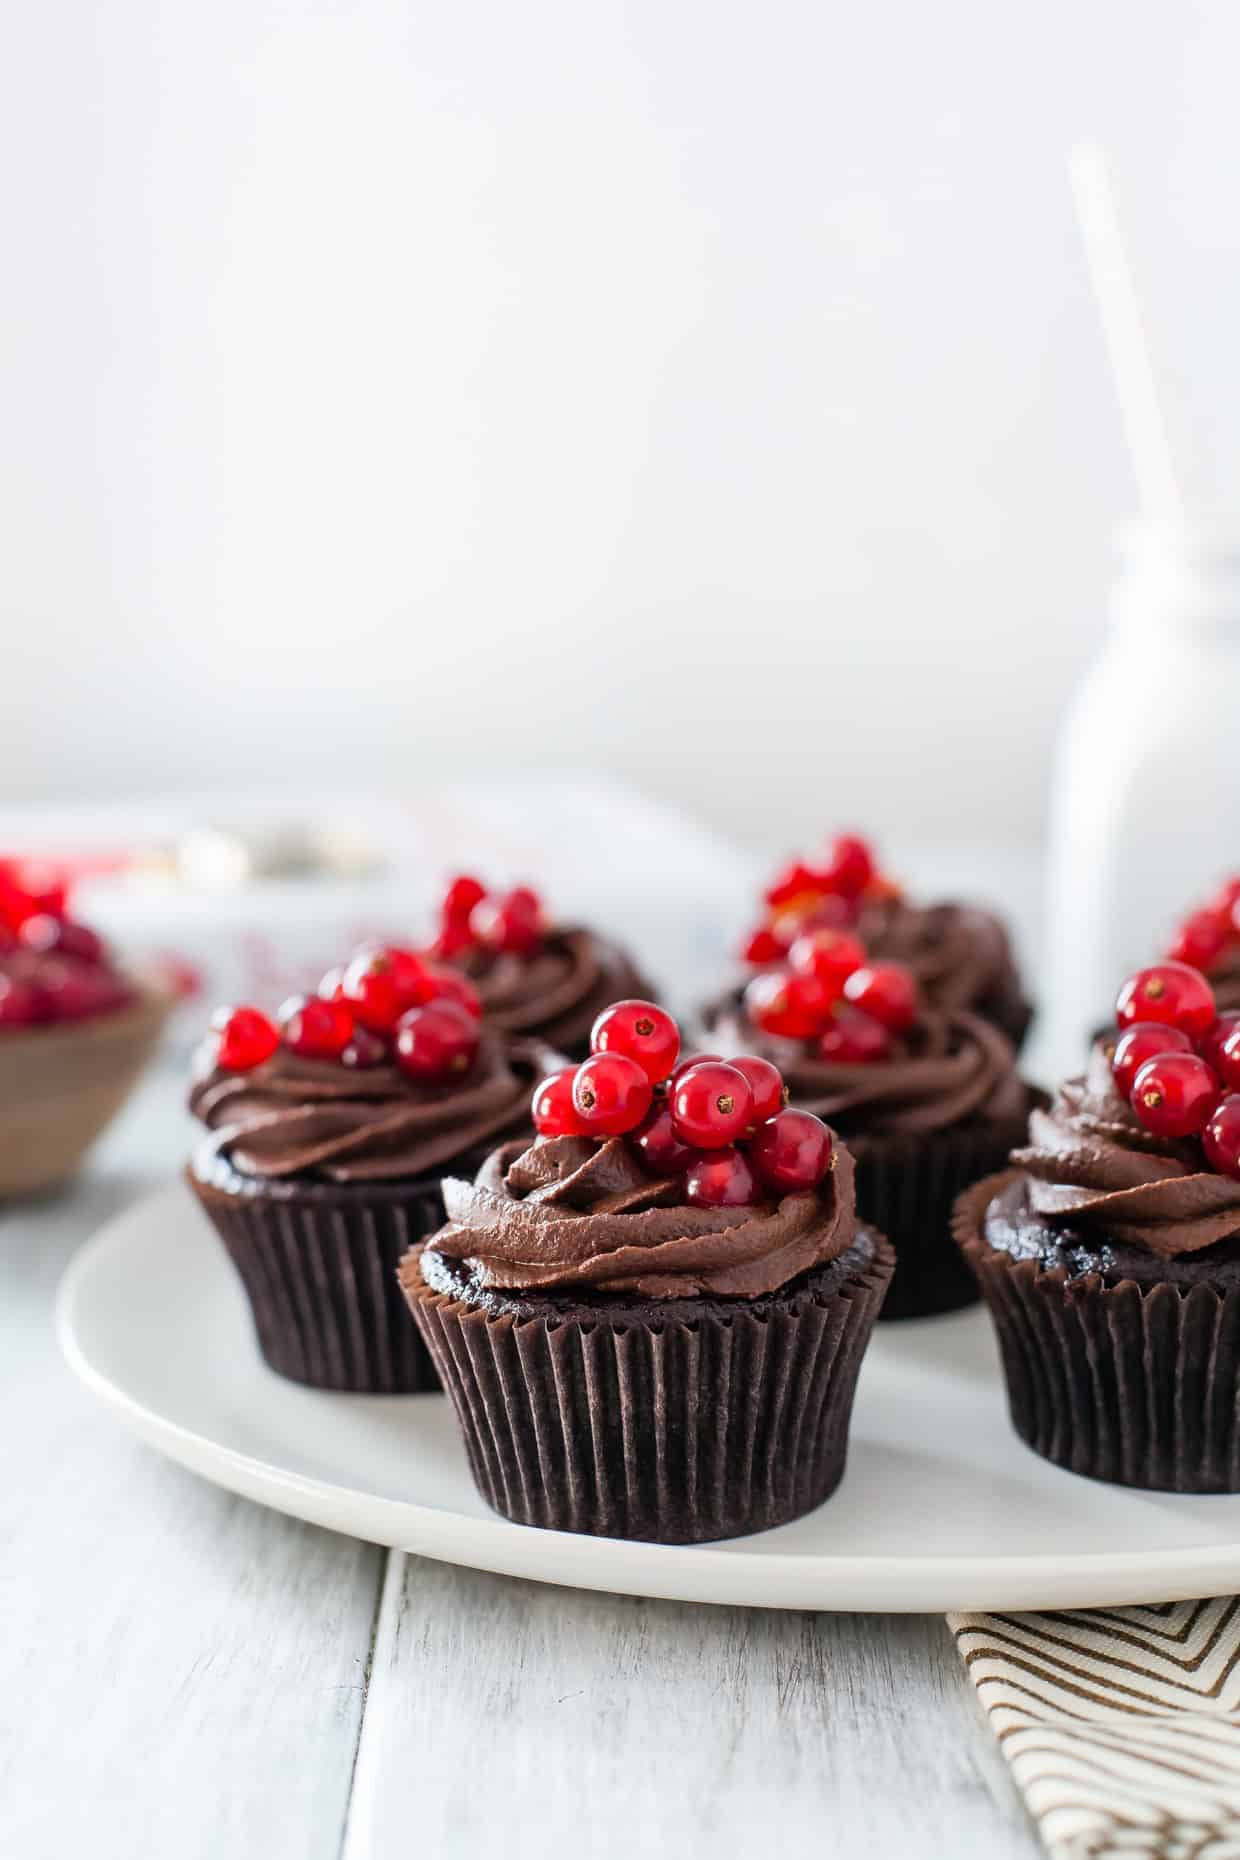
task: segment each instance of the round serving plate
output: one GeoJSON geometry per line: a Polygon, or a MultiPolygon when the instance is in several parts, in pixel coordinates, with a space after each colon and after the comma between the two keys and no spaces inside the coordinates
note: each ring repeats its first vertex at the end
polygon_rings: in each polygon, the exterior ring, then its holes
{"type": "Polygon", "coordinates": [[[103,1228],[74,1260],[60,1289],[57,1318],[61,1345],[72,1369],[135,1433],[190,1469],[246,1497],[329,1528],[444,1560],[547,1582],[632,1594],[730,1604],[829,1610],[931,1611],[1117,1605],[1215,1594],[1240,1587],[1240,1497],[1187,1498],[1108,1487],[1059,1471],[1032,1455],[1011,1432],[989,1323],[981,1311],[878,1328],[862,1369],[845,1480],[828,1503],[802,1521],[756,1536],[705,1546],[664,1546],[543,1531],[513,1525],[491,1513],[475,1492],[449,1405],[441,1395],[393,1398],[323,1394],[286,1382],[267,1369],[257,1352],[244,1299],[227,1258],[187,1189],[177,1185],[146,1199],[103,1228]]]}

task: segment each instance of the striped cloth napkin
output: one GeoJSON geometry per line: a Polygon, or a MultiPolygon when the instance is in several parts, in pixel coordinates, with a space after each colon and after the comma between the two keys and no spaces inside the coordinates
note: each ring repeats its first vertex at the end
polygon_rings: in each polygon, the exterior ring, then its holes
{"type": "Polygon", "coordinates": [[[1111,1610],[951,1615],[948,1623],[1012,1770],[1053,1860],[1240,1860],[1240,1596],[1111,1610]]]}

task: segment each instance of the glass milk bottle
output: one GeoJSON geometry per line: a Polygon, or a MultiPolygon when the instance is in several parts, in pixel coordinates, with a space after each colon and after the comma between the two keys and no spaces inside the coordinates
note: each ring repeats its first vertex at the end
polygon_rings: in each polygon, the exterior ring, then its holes
{"type": "Polygon", "coordinates": [[[1080,1070],[1088,1033],[1108,1019],[1117,986],[1126,973],[1160,956],[1179,917],[1240,866],[1240,525],[1146,521],[1127,532],[1123,568],[1111,604],[1111,625],[1102,650],[1080,684],[1061,725],[1054,772],[1047,909],[1044,1057],[1048,1070],[1080,1070]]]}

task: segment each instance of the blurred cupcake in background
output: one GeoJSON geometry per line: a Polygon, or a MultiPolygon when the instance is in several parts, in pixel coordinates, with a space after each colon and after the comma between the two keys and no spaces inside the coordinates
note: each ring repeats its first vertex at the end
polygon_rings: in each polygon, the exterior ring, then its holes
{"type": "Polygon", "coordinates": [[[1032,1021],[1032,1007],[1026,996],[1005,925],[993,912],[961,902],[916,903],[881,869],[870,842],[845,833],[832,840],[818,861],[793,860],[777,874],[763,895],[763,916],[741,945],[740,958],[752,968],[782,963],[795,937],[807,929],[830,928],[854,931],[875,960],[899,962],[912,971],[927,1007],[945,1012],[969,1011],[997,1027],[1019,1048],[1032,1021]]]}
{"type": "Polygon", "coordinates": [[[471,983],[455,969],[428,963],[410,949],[387,946],[366,949],[324,977],[317,995],[291,997],[273,1020],[250,1006],[220,1010],[196,1058],[189,1107],[209,1132],[189,1164],[188,1181],[228,1251],[249,1299],[262,1354],[276,1372],[316,1387],[374,1393],[411,1393],[439,1385],[397,1288],[396,1267],[404,1252],[443,1221],[442,1177],[474,1170],[495,1144],[530,1130],[530,1096],[538,1079],[561,1060],[540,1042],[510,1038],[481,1022],[481,1004],[471,983]]]}
{"type": "Polygon", "coordinates": [[[47,1190],[74,1174],[87,1150],[121,1108],[156,1045],[172,999],[169,991],[118,966],[99,934],[70,915],[65,887],[20,861],[0,860],[0,1198],[47,1190]]]}
{"type": "Polygon", "coordinates": [[[847,1143],[856,1163],[857,1213],[885,1233],[896,1251],[896,1272],[882,1316],[911,1318],[946,1311],[974,1301],[978,1292],[951,1239],[951,1209],[962,1188],[1000,1166],[1025,1133],[1029,1111],[1039,1096],[1019,1076],[1014,1045],[1003,1031],[974,1011],[938,1007],[924,996],[912,968],[873,959],[856,932],[818,927],[800,932],[780,963],[763,967],[744,989],[729,994],[706,1011],[707,1041],[725,1058],[750,1052],[776,1065],[786,1082],[791,1104],[825,1119],[847,1143]]]}
{"type": "Polygon", "coordinates": [[[600,1011],[617,999],[630,996],[651,997],[652,990],[627,953],[589,927],[557,922],[549,917],[537,893],[524,886],[493,894],[475,877],[462,875],[449,882],[439,907],[439,933],[428,954],[459,969],[477,989],[486,1023],[501,1032],[537,1037],[573,1060],[587,1056],[591,1029],[600,1011]]]}

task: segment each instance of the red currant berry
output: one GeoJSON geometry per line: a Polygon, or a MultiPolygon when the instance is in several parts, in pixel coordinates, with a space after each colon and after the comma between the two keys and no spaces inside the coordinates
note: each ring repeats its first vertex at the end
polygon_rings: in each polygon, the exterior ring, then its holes
{"type": "Polygon", "coordinates": [[[1204,971],[1211,969],[1217,962],[1231,938],[1230,920],[1212,909],[1203,909],[1192,912],[1181,924],[1167,951],[1168,959],[1204,971]]]}
{"type": "Polygon", "coordinates": [[[1207,1034],[1216,1017],[1216,1005],[1210,985],[1196,969],[1180,962],[1165,962],[1141,970],[1128,977],[1119,991],[1115,1012],[1117,1025],[1124,1027],[1134,1023],[1155,1021],[1180,1027],[1194,1040],[1207,1034]]]}
{"type": "Polygon", "coordinates": [[[759,1127],[747,1144],[751,1165],[764,1182],[783,1193],[805,1192],[817,1186],[824,1178],[831,1164],[833,1149],[832,1133],[819,1118],[803,1110],[785,1109],[759,1127]]]}
{"type": "Polygon", "coordinates": [[[753,1119],[753,1094],[745,1074],[727,1062],[704,1062],[679,1073],[670,1097],[670,1108],[676,1134],[681,1141],[697,1149],[714,1150],[730,1145],[743,1135],[753,1119]]]}
{"type": "Polygon", "coordinates": [[[649,1078],[637,1061],[623,1054],[610,1052],[591,1056],[576,1069],[572,1090],[573,1106],[590,1136],[614,1136],[633,1130],[642,1122],[651,1106],[653,1091],[649,1078]]]}
{"type": "Polygon", "coordinates": [[[1137,1072],[1149,1060],[1167,1052],[1192,1052],[1192,1043],[1181,1029],[1154,1022],[1137,1022],[1128,1027],[1117,1037],[1111,1057],[1111,1071],[1118,1089],[1125,1096],[1131,1096],[1137,1072]]]}
{"type": "Polygon", "coordinates": [[[829,847],[827,865],[824,875],[828,889],[847,897],[858,897],[863,893],[873,877],[876,869],[873,854],[867,842],[856,835],[843,834],[836,837],[829,847]]]}
{"type": "Polygon", "coordinates": [[[537,1132],[545,1137],[585,1135],[586,1130],[573,1105],[572,1090],[577,1068],[569,1065],[544,1077],[535,1089],[532,1100],[532,1121],[537,1132]]]}
{"type": "Polygon", "coordinates": [[[1140,1122],[1154,1134],[1169,1138],[1187,1137],[1202,1130],[1219,1098],[1220,1090],[1218,1079],[1206,1062],[1193,1053],[1168,1052],[1147,1060],[1136,1073],[1131,1096],[1132,1107],[1140,1122]]]}
{"type": "Polygon", "coordinates": [[[677,1137],[668,1105],[665,1101],[656,1101],[648,1115],[632,1134],[631,1141],[644,1167],[654,1176],[669,1177],[681,1174],[701,1153],[685,1144],[677,1137]]]}
{"type": "Polygon", "coordinates": [[[519,887],[500,897],[486,897],[474,907],[469,920],[470,930],[476,940],[493,951],[528,957],[536,952],[542,940],[542,914],[538,897],[527,888],[519,887]]]}
{"type": "Polygon", "coordinates": [[[341,998],[352,1010],[356,1020],[373,1032],[389,1034],[403,1014],[426,999],[429,985],[425,966],[417,955],[411,951],[395,947],[361,950],[346,966],[341,986],[341,998]]]}
{"type": "Polygon", "coordinates": [[[1202,1145],[1207,1161],[1216,1172],[1240,1179],[1240,1095],[1230,1093],[1219,1101],[1202,1131],[1202,1145]]]}
{"type": "Polygon", "coordinates": [[[39,907],[17,881],[11,867],[6,864],[0,866],[0,920],[10,932],[17,933],[27,917],[38,913],[39,907]]]}
{"type": "Polygon", "coordinates": [[[477,942],[468,925],[445,924],[425,952],[427,958],[437,962],[447,961],[477,947],[477,942]]]}
{"type": "Polygon", "coordinates": [[[39,954],[52,953],[73,958],[91,964],[100,964],[106,961],[107,955],[102,939],[91,929],[72,920],[46,913],[37,913],[24,920],[20,927],[19,939],[22,946],[39,954]]]}
{"type": "Polygon", "coordinates": [[[792,944],[788,957],[790,967],[796,972],[812,976],[831,992],[832,998],[838,998],[849,975],[866,964],[867,954],[863,944],[855,937],[831,928],[819,928],[804,932],[792,944]]]}
{"type": "Polygon", "coordinates": [[[591,1053],[617,1052],[637,1061],[653,1085],[667,1079],[675,1068],[680,1048],[680,1033],[676,1022],[667,1012],[652,1003],[631,999],[618,1002],[602,1012],[594,1022],[590,1038],[591,1053]]]}
{"type": "Polygon", "coordinates": [[[722,1055],[700,1051],[681,1057],[675,1070],[670,1077],[668,1083],[669,1091],[673,1088],[679,1077],[693,1066],[704,1063],[722,1063],[722,1055]]]}
{"type": "Polygon", "coordinates": [[[34,984],[0,973],[0,1029],[30,1026],[46,1018],[44,999],[40,990],[34,984]]]}
{"type": "Polygon", "coordinates": [[[395,1038],[396,1063],[410,1076],[423,1081],[443,1082],[466,1072],[473,1063],[479,1044],[479,1025],[464,1009],[451,1000],[441,999],[415,1007],[403,1015],[397,1026],[395,1038]]]}
{"type": "Polygon", "coordinates": [[[814,896],[823,890],[821,877],[802,861],[793,861],[779,871],[774,880],[764,893],[765,902],[772,907],[780,908],[796,901],[814,896]]]}
{"type": "Polygon", "coordinates": [[[304,1057],[334,1059],[341,1055],[353,1036],[354,1022],[352,1011],[343,1003],[305,995],[288,998],[279,1010],[277,1017],[285,1044],[294,1052],[304,1057]]]}
{"type": "Polygon", "coordinates": [[[28,917],[38,914],[63,916],[66,908],[67,887],[54,878],[50,869],[20,861],[0,860],[0,920],[15,932],[28,917]]]}
{"type": "Polygon", "coordinates": [[[889,1030],[898,1032],[907,1029],[916,1018],[918,1007],[918,992],[916,980],[911,971],[901,965],[893,963],[872,963],[853,972],[844,983],[844,995],[850,1003],[879,1022],[889,1030]]]}
{"type": "Polygon", "coordinates": [[[430,992],[427,998],[433,1000],[447,999],[453,1001],[475,1019],[481,1019],[483,1011],[481,998],[477,989],[467,976],[450,967],[434,965],[426,968],[426,986],[430,992]]]}
{"type": "Polygon", "coordinates": [[[760,973],[750,981],[744,992],[744,1005],[747,1018],[762,1032],[783,1038],[803,1040],[812,1038],[831,1006],[827,992],[811,977],[792,977],[783,970],[760,973]],[[792,987],[794,981],[802,986],[792,987]]]}
{"type": "Polygon", "coordinates": [[[884,1060],[890,1056],[891,1040],[888,1030],[870,1015],[841,1002],[836,1008],[818,1040],[817,1056],[826,1062],[842,1064],[870,1064],[884,1060]]]}
{"type": "MultiPolygon", "coordinates": [[[[1219,1076],[1225,1089],[1229,1091],[1240,1091],[1240,1015],[1233,1014],[1219,1018],[1231,1023],[1214,1049],[1214,1056],[1207,1059],[1219,1076]]],[[[1205,1045],[1203,1041],[1203,1057],[1205,1045]]]]}
{"type": "Polygon", "coordinates": [[[451,880],[445,890],[440,906],[440,921],[445,926],[456,926],[467,928],[472,911],[486,896],[486,888],[472,875],[459,875],[451,880]]]}
{"type": "Polygon", "coordinates": [[[370,1070],[390,1062],[390,1050],[379,1037],[360,1026],[355,1026],[349,1043],[344,1047],[339,1056],[340,1063],[350,1070],[370,1070]]]}
{"type": "Polygon", "coordinates": [[[1222,1056],[1223,1047],[1233,1030],[1240,1026],[1240,1011],[1231,1010],[1220,1013],[1210,1029],[1195,1042],[1196,1049],[1217,1074],[1227,1083],[1227,1075],[1222,1056]]]}
{"type": "Polygon", "coordinates": [[[341,1002],[344,998],[344,966],[335,965],[324,973],[317,984],[315,992],[323,999],[332,1002],[341,1002]]]}
{"type": "Polygon", "coordinates": [[[248,1071],[266,1062],[276,1051],[279,1045],[279,1031],[267,1016],[250,1007],[241,1006],[234,1008],[221,1008],[213,1017],[211,1025],[217,1036],[216,1062],[223,1069],[233,1071],[248,1071]]]}
{"type": "Polygon", "coordinates": [[[731,1058],[727,1063],[743,1074],[749,1084],[753,1101],[749,1128],[759,1125],[777,1114],[787,1102],[788,1092],[782,1075],[777,1067],[768,1060],[756,1055],[742,1055],[731,1058]]]}
{"type": "Polygon", "coordinates": [[[687,1170],[684,1179],[685,1200],[692,1206],[715,1208],[753,1206],[761,1200],[759,1187],[751,1168],[742,1151],[726,1146],[696,1160],[687,1170]]]}
{"type": "Polygon", "coordinates": [[[817,975],[793,971],[785,975],[785,998],[791,1012],[810,1026],[810,1038],[824,1025],[839,994],[838,986],[824,982],[817,975]]]}
{"type": "Polygon", "coordinates": [[[763,924],[752,931],[741,946],[740,959],[749,965],[761,967],[782,961],[785,954],[784,944],[769,926],[763,924]]]}

